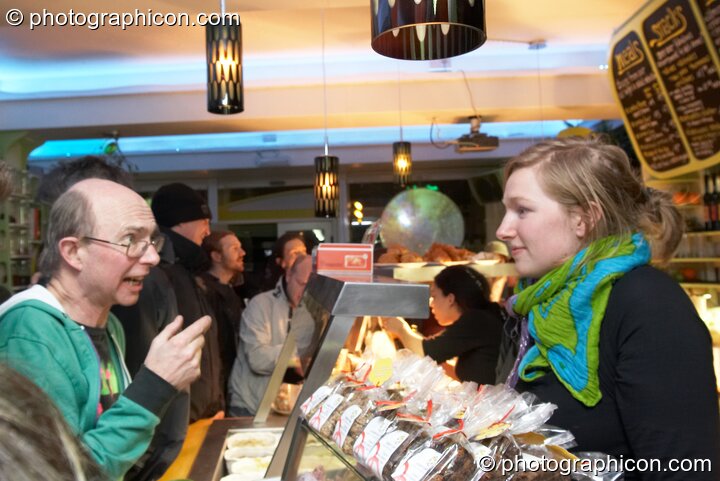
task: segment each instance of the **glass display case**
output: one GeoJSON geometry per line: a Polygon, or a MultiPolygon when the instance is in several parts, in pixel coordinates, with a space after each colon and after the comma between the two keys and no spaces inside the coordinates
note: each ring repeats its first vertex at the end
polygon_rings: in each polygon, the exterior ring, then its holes
{"type": "Polygon", "coordinates": [[[426,318],[429,314],[429,286],[425,284],[414,284],[387,278],[376,278],[369,282],[351,282],[313,274],[308,283],[303,300],[315,324],[315,336],[305,368],[306,375],[293,409],[288,416],[279,416],[277,409],[270,409],[282,385],[283,376],[296,347],[296,333],[293,325],[284,344],[255,418],[233,418],[214,420],[209,427],[187,476],[195,481],[217,481],[230,474],[226,464],[225,454],[229,448],[229,439],[233,434],[278,428],[284,429],[264,477],[285,480],[297,479],[299,473],[307,475],[302,479],[312,480],[313,471],[320,470],[325,474],[319,479],[343,481],[367,478],[361,467],[355,467],[355,461],[334,449],[300,419],[299,406],[329,378],[346,344],[351,344],[359,349],[362,344],[363,331],[370,316],[401,316],[411,318],[426,318]]]}
{"type": "MultiPolygon", "coordinates": [[[[370,282],[350,282],[313,274],[305,292],[304,301],[316,324],[318,335],[317,346],[306,370],[307,375],[266,474],[267,478],[276,477],[289,481],[298,479],[298,468],[309,469],[307,458],[318,442],[327,455],[323,459],[336,458],[344,467],[334,464],[326,466],[319,464],[323,469],[332,471],[339,476],[325,479],[363,479],[363,474],[350,459],[338,453],[317,436],[300,420],[299,411],[301,404],[329,378],[340,354],[357,319],[366,316],[400,316],[410,318],[426,318],[429,314],[429,286],[425,284],[413,284],[388,278],[377,278],[370,282]]],[[[263,403],[267,403],[277,392],[281,379],[272,379],[263,403]]],[[[284,349],[292,350],[293,336],[289,336],[284,349]]]]}

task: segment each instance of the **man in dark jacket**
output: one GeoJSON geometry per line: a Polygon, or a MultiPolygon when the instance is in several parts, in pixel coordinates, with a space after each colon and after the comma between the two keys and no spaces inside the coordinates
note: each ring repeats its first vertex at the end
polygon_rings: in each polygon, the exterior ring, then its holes
{"type": "Polygon", "coordinates": [[[223,386],[226,386],[237,352],[237,340],[239,332],[240,321],[244,305],[242,300],[236,293],[233,287],[233,283],[244,270],[244,262],[245,252],[238,237],[232,231],[214,231],[203,240],[202,246],[209,258],[211,264],[207,272],[203,273],[201,277],[207,298],[216,316],[223,363],[223,386]]]}
{"type": "Polygon", "coordinates": [[[217,323],[213,312],[200,285],[199,276],[209,268],[209,260],[201,246],[202,240],[210,233],[209,224],[211,213],[204,199],[190,187],[181,183],[173,183],[162,186],[153,196],[151,208],[162,233],[166,235],[168,240],[162,252],[160,267],[167,276],[176,295],[178,311],[184,318],[186,326],[207,313],[213,317],[212,325],[205,334],[205,343],[201,360],[201,376],[192,384],[190,392],[190,422],[213,416],[225,409],[225,388],[223,380],[223,370],[217,323]]]}

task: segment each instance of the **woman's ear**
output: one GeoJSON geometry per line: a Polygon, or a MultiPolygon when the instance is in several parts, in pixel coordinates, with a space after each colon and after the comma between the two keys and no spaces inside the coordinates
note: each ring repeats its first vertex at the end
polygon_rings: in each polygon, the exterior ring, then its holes
{"type": "Polygon", "coordinates": [[[453,293],[449,293],[446,297],[450,306],[452,306],[456,304],[456,301],[455,296],[453,293]]]}
{"type": "Polygon", "coordinates": [[[577,206],[570,209],[570,217],[571,227],[575,234],[580,239],[585,239],[596,226],[602,217],[602,211],[597,203],[591,201],[590,208],[586,211],[577,206]]]}
{"type": "Polygon", "coordinates": [[[73,268],[79,271],[82,270],[85,261],[83,253],[80,247],[80,240],[76,237],[65,237],[60,240],[58,244],[59,252],[64,261],[73,268]]]}

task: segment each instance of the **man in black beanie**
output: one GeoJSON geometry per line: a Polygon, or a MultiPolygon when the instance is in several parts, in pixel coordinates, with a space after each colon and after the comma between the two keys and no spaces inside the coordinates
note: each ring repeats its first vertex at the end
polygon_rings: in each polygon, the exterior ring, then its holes
{"type": "Polygon", "coordinates": [[[168,238],[162,253],[160,267],[168,277],[176,295],[179,314],[183,316],[187,326],[204,315],[210,315],[214,318],[211,327],[205,334],[205,343],[201,360],[201,376],[191,386],[190,422],[213,416],[225,410],[225,391],[223,369],[216,319],[198,280],[198,276],[207,270],[210,265],[209,257],[201,247],[202,240],[210,233],[209,222],[212,215],[203,197],[187,185],[180,183],[173,183],[162,186],[152,198],[151,208],[161,232],[168,238]]]}

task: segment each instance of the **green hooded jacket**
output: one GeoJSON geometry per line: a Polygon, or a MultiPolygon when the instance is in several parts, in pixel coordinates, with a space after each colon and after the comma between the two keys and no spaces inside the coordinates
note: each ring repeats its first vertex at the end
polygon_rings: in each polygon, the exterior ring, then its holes
{"type": "Polygon", "coordinates": [[[111,357],[119,374],[122,393],[114,404],[98,417],[101,384],[99,359],[93,344],[84,327],[69,318],[55,298],[42,285],[34,287],[12,298],[0,307],[0,361],[5,362],[29,378],[45,391],[58,407],[93,457],[112,479],[120,479],[145,451],[149,444],[163,408],[151,409],[144,407],[129,397],[130,378],[123,360],[125,341],[122,328],[115,315],[109,314],[107,327],[111,340],[111,357]]]}

